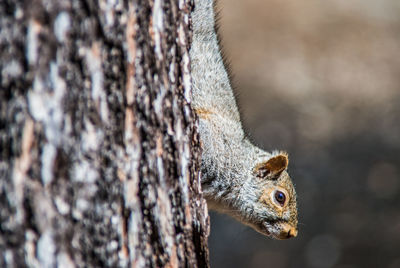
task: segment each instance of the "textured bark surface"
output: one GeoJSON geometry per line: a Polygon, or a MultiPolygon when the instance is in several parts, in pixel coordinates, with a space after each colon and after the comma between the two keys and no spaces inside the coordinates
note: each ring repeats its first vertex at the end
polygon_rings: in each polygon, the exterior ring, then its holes
{"type": "Polygon", "coordinates": [[[49,267],[197,267],[208,267],[207,239],[209,226],[206,204],[201,195],[198,172],[200,152],[194,117],[190,107],[191,89],[188,50],[190,43],[190,14],[193,4],[188,0],[171,1],[106,1],[76,0],[64,1],[42,0],[2,0],[0,4],[0,261],[0,267],[22,267],[26,266],[49,267]]]}

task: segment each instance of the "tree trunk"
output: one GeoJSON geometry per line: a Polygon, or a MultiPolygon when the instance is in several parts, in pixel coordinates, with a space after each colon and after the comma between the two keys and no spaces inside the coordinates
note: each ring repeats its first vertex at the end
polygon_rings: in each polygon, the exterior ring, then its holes
{"type": "Polygon", "coordinates": [[[209,223],[206,204],[201,194],[199,178],[199,141],[193,112],[190,107],[191,87],[188,50],[190,43],[190,14],[192,6],[191,0],[167,1],[153,0],[141,1],[71,0],[67,1],[39,0],[1,0],[0,5],[0,254],[0,267],[208,267],[207,237],[209,232],[209,223]]]}

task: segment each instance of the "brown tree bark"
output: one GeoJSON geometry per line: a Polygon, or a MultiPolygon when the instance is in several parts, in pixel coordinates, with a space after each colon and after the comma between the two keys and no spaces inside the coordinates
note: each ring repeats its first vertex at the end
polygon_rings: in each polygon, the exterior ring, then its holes
{"type": "Polygon", "coordinates": [[[191,87],[188,50],[190,45],[190,13],[193,5],[190,0],[169,1],[153,0],[142,1],[72,0],[59,1],[47,0],[1,0],[0,5],[0,261],[0,267],[208,267],[207,237],[210,230],[206,205],[201,193],[199,179],[199,142],[194,115],[190,107],[191,87]]]}

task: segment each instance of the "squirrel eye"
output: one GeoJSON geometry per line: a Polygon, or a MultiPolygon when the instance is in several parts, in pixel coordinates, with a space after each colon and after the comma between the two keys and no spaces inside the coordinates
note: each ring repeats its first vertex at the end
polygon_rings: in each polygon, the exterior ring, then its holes
{"type": "Polygon", "coordinates": [[[282,206],[284,206],[286,199],[286,197],[284,193],[280,191],[276,191],[274,197],[277,202],[282,206]]]}

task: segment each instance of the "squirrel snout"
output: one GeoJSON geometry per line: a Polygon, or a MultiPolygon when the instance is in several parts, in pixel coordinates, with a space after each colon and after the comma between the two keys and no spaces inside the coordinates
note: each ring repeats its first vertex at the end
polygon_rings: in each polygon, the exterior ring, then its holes
{"type": "Polygon", "coordinates": [[[282,228],[279,237],[281,239],[287,239],[292,237],[296,237],[298,232],[296,228],[290,225],[291,224],[284,223],[283,225],[282,223],[282,228]]]}

